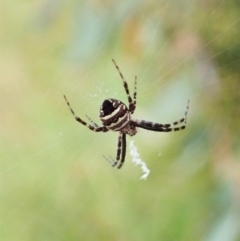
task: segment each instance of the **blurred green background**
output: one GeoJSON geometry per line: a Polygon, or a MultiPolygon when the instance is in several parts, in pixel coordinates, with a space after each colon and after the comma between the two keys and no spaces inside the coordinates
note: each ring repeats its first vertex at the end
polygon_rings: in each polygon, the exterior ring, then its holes
{"type": "Polygon", "coordinates": [[[152,0],[115,1],[109,0],[74,1],[56,0],[32,1],[15,1],[2,0],[1,5],[1,145],[1,240],[15,241],[62,240],[111,240],[122,241],[133,240],[194,241],[240,241],[240,75],[239,71],[240,47],[240,7],[239,0],[222,1],[152,0]],[[133,91],[134,76],[138,75],[138,90],[137,109],[133,117],[156,122],[167,123],[179,119],[184,113],[189,98],[190,108],[186,130],[173,133],[158,133],[140,130],[136,136],[127,138],[128,143],[133,140],[141,157],[151,171],[147,181],[139,180],[141,173],[140,168],[132,163],[128,148],[125,165],[120,171],[109,166],[101,155],[115,155],[117,143],[117,133],[95,133],[75,122],[64,101],[63,94],[67,96],[75,112],[84,119],[86,114],[99,124],[99,107],[104,99],[111,97],[127,102],[121,80],[111,61],[114,57],[133,91]]]}

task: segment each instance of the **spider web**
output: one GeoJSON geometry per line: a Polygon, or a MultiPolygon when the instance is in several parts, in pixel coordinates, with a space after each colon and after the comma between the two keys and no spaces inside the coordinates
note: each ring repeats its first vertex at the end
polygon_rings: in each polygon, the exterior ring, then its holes
{"type": "Polygon", "coordinates": [[[16,3],[3,1],[5,25],[3,29],[1,64],[1,184],[2,240],[168,240],[236,241],[240,239],[239,175],[239,53],[240,38],[239,31],[240,10],[238,1],[169,1],[90,1],[72,2],[47,0],[39,3],[16,3]],[[170,123],[181,118],[190,99],[187,130],[161,134],[140,129],[136,136],[127,138],[128,147],[134,140],[134,147],[128,148],[124,166],[120,171],[111,167],[101,155],[116,156],[117,132],[95,133],[75,122],[64,101],[63,94],[67,96],[76,114],[88,122],[88,117],[99,125],[99,108],[103,100],[112,97],[127,103],[127,98],[119,75],[111,61],[112,57],[116,61],[128,83],[131,93],[133,93],[134,77],[138,76],[137,106],[134,118],[161,123],[170,123]],[[138,181],[142,171],[131,162],[131,153],[135,149],[152,172],[145,182],[138,181]]]}

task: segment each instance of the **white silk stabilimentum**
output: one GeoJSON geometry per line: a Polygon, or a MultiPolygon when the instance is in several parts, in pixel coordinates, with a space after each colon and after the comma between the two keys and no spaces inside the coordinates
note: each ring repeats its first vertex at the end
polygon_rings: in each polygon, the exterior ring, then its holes
{"type": "Polygon", "coordinates": [[[138,153],[137,149],[134,145],[134,141],[130,141],[130,147],[129,145],[130,150],[130,154],[132,157],[132,162],[136,165],[141,165],[141,167],[143,174],[140,179],[142,179],[146,180],[150,172],[150,171],[147,167],[146,163],[141,160],[140,157],[139,153],[138,153]]]}

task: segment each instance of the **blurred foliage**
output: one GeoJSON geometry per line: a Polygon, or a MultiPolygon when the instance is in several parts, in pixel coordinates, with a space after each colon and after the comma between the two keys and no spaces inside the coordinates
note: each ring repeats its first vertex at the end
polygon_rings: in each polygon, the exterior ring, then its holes
{"type": "Polygon", "coordinates": [[[240,74],[239,70],[240,42],[239,22],[240,5],[238,0],[222,1],[191,1],[187,0],[175,1],[162,0],[104,1],[99,0],[83,1],[48,0],[35,2],[25,1],[16,2],[3,0],[1,22],[1,195],[1,240],[21,241],[44,240],[139,240],[190,241],[194,240],[211,241],[240,241],[240,140],[239,136],[240,96],[240,74]],[[132,90],[133,76],[138,75],[138,104],[135,117],[160,122],[170,122],[183,113],[185,104],[190,98],[190,109],[187,128],[184,132],[164,134],[140,131],[134,139],[139,152],[151,171],[148,181],[139,181],[140,171],[130,162],[131,158],[127,153],[126,162],[121,171],[110,168],[102,159],[101,154],[113,154],[117,144],[116,133],[96,134],[75,123],[61,95],[67,95],[76,113],[84,118],[85,113],[97,121],[100,102],[105,98],[112,97],[127,101],[119,76],[111,62],[112,58],[116,59],[132,90]]]}

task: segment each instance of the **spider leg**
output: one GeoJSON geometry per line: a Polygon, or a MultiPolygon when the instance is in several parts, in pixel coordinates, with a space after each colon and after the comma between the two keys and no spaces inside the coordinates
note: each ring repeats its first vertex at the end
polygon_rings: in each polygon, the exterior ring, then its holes
{"type": "Polygon", "coordinates": [[[114,160],[114,157],[113,159],[111,155],[109,158],[111,159],[108,159],[104,154],[103,157],[113,168],[113,164],[117,161],[114,160]]]}
{"type": "Polygon", "coordinates": [[[135,125],[140,128],[142,128],[148,130],[160,132],[165,132],[178,131],[182,130],[186,128],[186,127],[185,123],[183,126],[171,128],[171,124],[162,124],[150,122],[142,120],[142,121],[135,120],[135,125]]]}
{"type": "MultiPolygon", "coordinates": [[[[128,98],[129,105],[129,109],[134,107],[131,106],[134,106],[134,103],[130,94],[129,91],[128,85],[124,77],[119,68],[114,59],[112,59],[113,62],[117,70],[118,71],[121,78],[123,82],[124,88],[128,98]]],[[[136,94],[135,95],[136,97],[136,94]]]]}
{"type": "Polygon", "coordinates": [[[112,167],[116,166],[119,161],[121,153],[122,145],[122,137],[123,135],[120,131],[118,137],[118,142],[117,153],[116,160],[113,164],[112,166],[114,166],[112,167]]]}
{"type": "Polygon", "coordinates": [[[137,90],[137,76],[135,76],[134,85],[133,101],[129,106],[129,110],[131,113],[132,114],[133,114],[136,108],[136,104],[137,90]]]}
{"type": "Polygon", "coordinates": [[[122,145],[121,158],[120,163],[117,167],[119,170],[121,168],[124,163],[125,159],[126,151],[126,135],[127,134],[123,133],[122,138],[122,145]]]}
{"type": "MultiPolygon", "coordinates": [[[[170,123],[170,127],[172,127],[179,124],[184,122],[184,125],[186,125],[187,120],[187,116],[189,108],[190,101],[188,99],[188,102],[186,110],[184,114],[184,117],[179,120],[174,122],[171,124],[170,123]]],[[[167,125],[166,123],[165,125],[167,125]]]]}
{"type": "Polygon", "coordinates": [[[153,131],[164,132],[178,131],[182,130],[186,128],[187,115],[189,108],[189,99],[188,102],[187,108],[184,114],[184,117],[179,120],[174,122],[170,124],[165,124],[155,123],[147,121],[141,120],[142,121],[136,120],[132,120],[135,124],[138,127],[149,130],[153,131]],[[173,127],[180,124],[183,123],[181,126],[175,127],[173,127]]]}
{"type": "MultiPolygon", "coordinates": [[[[89,128],[91,130],[95,132],[107,132],[108,130],[105,126],[99,127],[92,121],[90,122],[94,123],[94,125],[90,125],[81,119],[77,116],[76,115],[73,110],[65,95],[64,96],[65,100],[71,112],[75,119],[75,120],[89,128]]],[[[88,118],[90,119],[89,116],[88,118]]]]}
{"type": "Polygon", "coordinates": [[[93,126],[97,128],[99,127],[87,114],[86,116],[93,126]]]}
{"type": "MultiPolygon", "coordinates": [[[[120,132],[119,131],[118,142],[117,153],[116,160],[114,160],[111,156],[110,159],[112,160],[110,160],[104,156],[103,157],[107,160],[105,161],[109,162],[112,167],[115,167],[118,163],[120,158],[122,147],[122,137],[124,134],[120,132]]],[[[126,150],[126,147],[125,148],[126,150]]]]}

